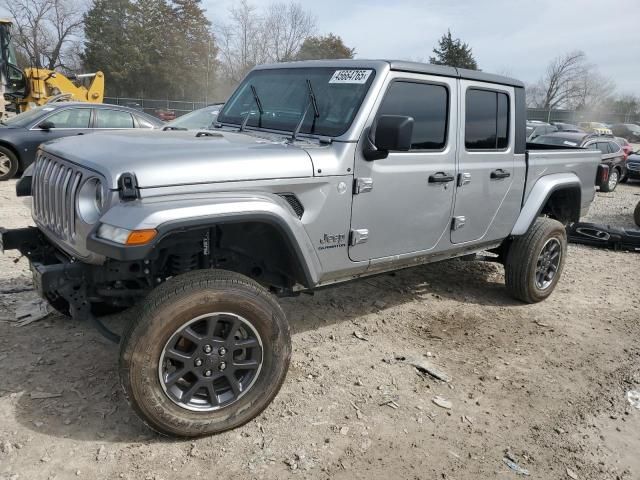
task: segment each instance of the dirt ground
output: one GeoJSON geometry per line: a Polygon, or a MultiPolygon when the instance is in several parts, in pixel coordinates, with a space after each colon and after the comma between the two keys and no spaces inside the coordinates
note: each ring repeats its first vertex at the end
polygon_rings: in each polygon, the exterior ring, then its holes
{"type": "MultiPolygon", "coordinates": [[[[27,264],[11,251],[0,259],[0,479],[113,479],[233,478],[502,479],[520,478],[504,461],[510,459],[536,479],[640,479],[640,412],[626,401],[626,391],[640,388],[640,255],[571,246],[564,276],[552,297],[539,305],[524,305],[510,299],[504,291],[502,266],[478,262],[450,261],[359,281],[282,301],[293,329],[294,356],[285,385],[272,405],[255,420],[235,431],[195,441],[177,441],[159,437],[145,428],[128,407],[119,388],[116,366],[118,350],[88,325],[54,315],[25,327],[14,326],[14,310],[21,301],[33,298],[27,264]],[[449,383],[435,380],[396,358],[400,356],[425,357],[452,377],[449,383]],[[432,400],[438,396],[451,403],[451,409],[440,408],[432,400]]],[[[613,194],[598,194],[589,219],[631,227],[633,206],[640,200],[639,184],[621,185],[613,194]]],[[[0,183],[0,226],[15,227],[30,224],[28,208],[13,195],[15,182],[0,183]]],[[[111,320],[112,326],[127,321],[126,315],[111,320]]]]}

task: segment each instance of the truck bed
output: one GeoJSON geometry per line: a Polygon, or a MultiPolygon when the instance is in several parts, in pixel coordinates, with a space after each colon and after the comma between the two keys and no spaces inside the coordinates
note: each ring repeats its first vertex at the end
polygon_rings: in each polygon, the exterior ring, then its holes
{"type": "Polygon", "coordinates": [[[581,210],[585,211],[593,200],[595,196],[595,185],[598,167],[601,162],[602,154],[598,151],[572,147],[553,146],[527,143],[526,158],[527,170],[523,203],[527,200],[535,183],[542,177],[557,174],[574,175],[580,180],[581,188],[581,210]]]}

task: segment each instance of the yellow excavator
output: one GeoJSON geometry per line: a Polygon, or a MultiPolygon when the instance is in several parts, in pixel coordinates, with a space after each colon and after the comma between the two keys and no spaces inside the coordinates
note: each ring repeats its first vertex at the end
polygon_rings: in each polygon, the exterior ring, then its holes
{"type": "Polygon", "coordinates": [[[11,43],[11,33],[12,21],[5,19],[0,19],[0,119],[7,115],[9,110],[17,113],[21,113],[35,107],[54,102],[63,101],[77,101],[95,103],[102,103],[104,96],[104,76],[102,72],[69,76],[48,69],[31,67],[21,70],[17,65],[15,51],[11,43]]]}

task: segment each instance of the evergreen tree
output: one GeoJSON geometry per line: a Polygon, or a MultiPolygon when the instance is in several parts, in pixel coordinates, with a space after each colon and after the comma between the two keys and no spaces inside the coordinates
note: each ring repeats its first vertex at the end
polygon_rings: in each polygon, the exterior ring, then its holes
{"type": "Polygon", "coordinates": [[[85,49],[83,60],[87,69],[104,71],[107,95],[153,98],[182,98],[195,101],[207,97],[206,87],[213,85],[216,49],[214,39],[209,30],[210,25],[198,0],[93,0],[93,4],[85,17],[85,49]]]}
{"type": "Polygon", "coordinates": [[[437,65],[444,65],[474,70],[478,70],[477,63],[472,54],[472,50],[467,43],[463,43],[459,38],[453,39],[449,29],[447,34],[443,35],[439,41],[439,48],[433,48],[434,57],[430,57],[430,63],[437,65]]]}
{"type": "Polygon", "coordinates": [[[347,47],[339,36],[330,33],[325,36],[314,36],[306,38],[296,56],[296,60],[340,59],[350,59],[354,57],[355,53],[355,49],[347,47]]]}

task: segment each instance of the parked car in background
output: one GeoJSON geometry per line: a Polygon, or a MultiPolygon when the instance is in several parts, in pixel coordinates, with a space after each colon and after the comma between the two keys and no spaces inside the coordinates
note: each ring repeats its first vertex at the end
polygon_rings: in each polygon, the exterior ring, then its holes
{"type": "Polygon", "coordinates": [[[183,115],[165,125],[163,130],[197,130],[210,129],[216,121],[218,115],[224,104],[221,103],[208,106],[183,115]]]}
{"type": "Polygon", "coordinates": [[[579,127],[583,129],[585,132],[598,134],[599,135],[613,135],[612,130],[606,125],[602,123],[598,122],[579,122],[579,127]]]}
{"type": "Polygon", "coordinates": [[[558,131],[558,128],[553,125],[547,123],[536,121],[531,121],[526,123],[526,129],[527,141],[530,142],[537,137],[558,131]]]}
{"type": "Polygon", "coordinates": [[[640,151],[636,151],[631,154],[627,157],[626,168],[627,166],[627,172],[626,179],[636,180],[640,180],[640,151]]]}
{"type": "Polygon", "coordinates": [[[131,129],[135,128],[146,129],[161,128],[163,124],[157,119],[142,112],[126,107],[114,105],[73,102],[64,102],[38,107],[0,122],[0,180],[8,180],[34,162],[37,147],[41,144],[58,138],[86,134],[98,130],[131,129]]]}
{"type": "Polygon", "coordinates": [[[565,132],[586,133],[583,129],[575,125],[567,123],[559,122],[552,122],[552,124],[556,127],[558,131],[565,132]]]}
{"type": "Polygon", "coordinates": [[[599,136],[587,133],[559,132],[538,137],[532,142],[535,143],[558,146],[573,147],[580,147],[593,150],[599,150],[602,154],[602,163],[609,167],[609,176],[599,184],[601,192],[610,192],[614,191],[621,179],[627,177],[627,165],[625,161],[625,155],[621,147],[613,138],[606,136],[599,136]]]}
{"type": "Polygon", "coordinates": [[[157,109],[155,112],[155,116],[159,119],[165,122],[171,121],[176,119],[176,115],[175,111],[171,110],[163,109],[157,109]]]}
{"type": "Polygon", "coordinates": [[[631,142],[640,142],[640,126],[633,124],[616,124],[611,127],[611,129],[614,135],[624,138],[631,142]]]}

